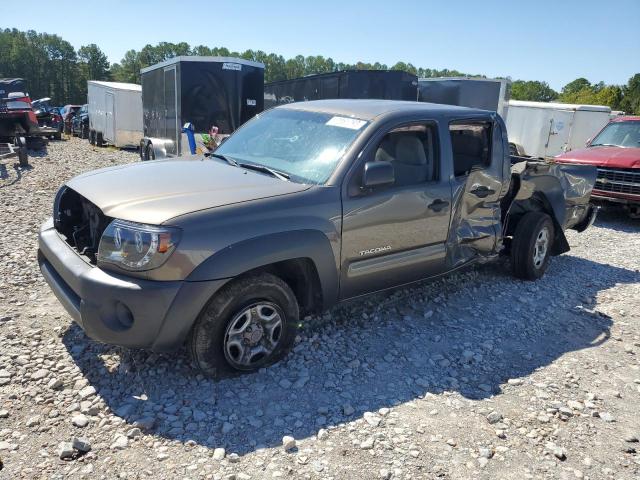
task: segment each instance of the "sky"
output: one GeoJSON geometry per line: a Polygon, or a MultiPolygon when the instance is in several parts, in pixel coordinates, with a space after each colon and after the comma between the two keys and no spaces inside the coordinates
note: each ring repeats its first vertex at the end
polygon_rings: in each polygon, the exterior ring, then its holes
{"type": "Polygon", "coordinates": [[[13,28],[58,34],[76,47],[95,42],[106,54],[111,62],[119,62],[126,51],[162,41],[175,42],[185,41],[191,45],[223,46],[236,51],[251,49],[280,54],[287,58],[297,55],[322,55],[338,62],[378,62],[390,65],[402,61],[424,68],[454,69],[467,73],[546,81],[556,90],[578,77],[610,84],[625,84],[632,75],[640,72],[640,0],[543,0],[355,1],[254,0],[218,1],[165,0],[153,1],[95,0],[69,1],[0,0],[0,12],[14,11],[19,4],[19,14],[0,16],[0,28],[13,28]]]}

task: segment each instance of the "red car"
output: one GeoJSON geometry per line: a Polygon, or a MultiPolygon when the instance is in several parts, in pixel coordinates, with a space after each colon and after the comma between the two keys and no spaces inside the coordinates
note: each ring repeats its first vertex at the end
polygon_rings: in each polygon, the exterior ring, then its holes
{"type": "Polygon", "coordinates": [[[598,169],[597,180],[592,193],[592,198],[622,204],[633,218],[640,218],[640,116],[621,116],[613,119],[588,143],[585,149],[573,150],[555,157],[559,163],[569,163],[595,165],[598,169]]]}

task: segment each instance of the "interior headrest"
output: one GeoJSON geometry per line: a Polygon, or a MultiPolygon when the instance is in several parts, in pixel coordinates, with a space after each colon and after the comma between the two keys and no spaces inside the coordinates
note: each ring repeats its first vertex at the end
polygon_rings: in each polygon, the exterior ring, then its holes
{"type": "Polygon", "coordinates": [[[414,135],[404,135],[397,139],[396,148],[396,158],[402,163],[414,165],[426,165],[427,161],[423,143],[414,135]]]}

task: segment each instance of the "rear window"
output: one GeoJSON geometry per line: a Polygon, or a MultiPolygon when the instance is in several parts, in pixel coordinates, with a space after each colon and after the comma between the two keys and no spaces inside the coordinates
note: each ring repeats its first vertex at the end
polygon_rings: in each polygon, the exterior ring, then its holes
{"type": "Polygon", "coordinates": [[[455,176],[466,176],[474,169],[490,167],[490,152],[491,122],[455,122],[449,125],[453,154],[454,172],[455,176]]]}

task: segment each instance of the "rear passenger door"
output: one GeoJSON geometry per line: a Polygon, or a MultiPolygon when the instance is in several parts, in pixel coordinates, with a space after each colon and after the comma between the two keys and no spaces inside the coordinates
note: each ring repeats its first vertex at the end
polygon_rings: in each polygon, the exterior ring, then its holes
{"type": "Polygon", "coordinates": [[[347,180],[346,187],[343,191],[343,215],[341,269],[341,298],[348,298],[410,282],[438,274],[445,270],[446,245],[451,209],[451,188],[448,178],[442,178],[440,166],[441,159],[437,123],[425,121],[398,125],[382,131],[370,141],[347,180]],[[362,189],[362,173],[366,162],[388,161],[394,165],[395,184],[369,189],[362,189]]]}
{"type": "Polygon", "coordinates": [[[497,239],[501,230],[500,201],[503,195],[502,191],[509,186],[510,167],[505,160],[506,133],[503,125],[489,116],[485,118],[462,119],[450,122],[449,129],[451,144],[453,171],[451,182],[453,195],[453,209],[451,227],[450,243],[448,247],[449,267],[454,268],[477,256],[495,253],[498,248],[497,239]]]}

